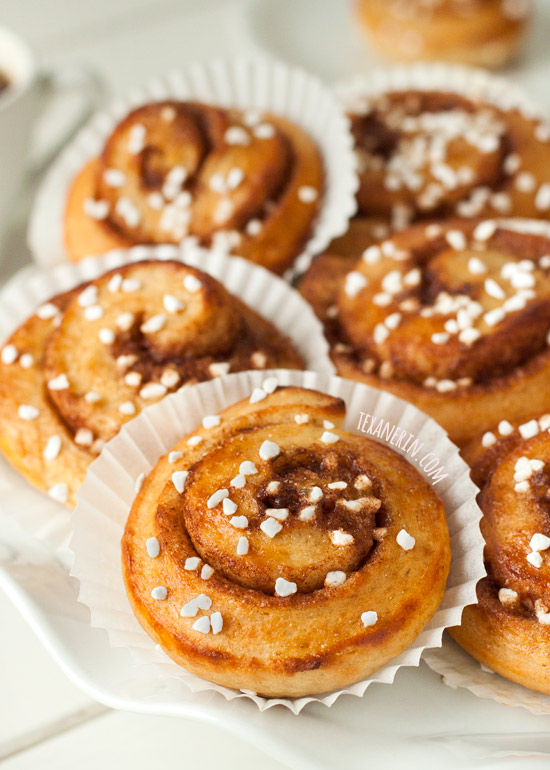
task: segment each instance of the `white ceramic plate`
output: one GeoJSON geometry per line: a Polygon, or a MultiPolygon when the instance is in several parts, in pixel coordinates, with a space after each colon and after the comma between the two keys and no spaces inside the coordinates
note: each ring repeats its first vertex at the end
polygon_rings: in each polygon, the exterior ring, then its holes
{"type": "Polygon", "coordinates": [[[276,708],[261,714],[253,703],[241,699],[227,703],[214,694],[199,693],[175,699],[170,687],[157,682],[155,687],[147,686],[148,695],[128,689],[127,680],[132,665],[126,651],[110,649],[105,632],[90,627],[86,608],[76,601],[76,583],[59,563],[22,555],[18,550],[29,545],[20,543],[18,548],[0,548],[0,585],[14,602],[34,631],[68,677],[91,697],[111,707],[145,713],[197,719],[229,731],[259,748],[294,770],[334,770],[343,766],[347,770],[384,769],[403,766],[425,770],[475,768],[506,770],[525,768],[526,755],[535,758],[535,767],[547,767],[550,760],[550,717],[535,717],[523,711],[480,700],[464,690],[455,691],[441,684],[438,677],[422,665],[420,669],[401,670],[392,686],[373,685],[364,698],[342,697],[331,709],[312,703],[297,717],[286,709],[276,708]]]}

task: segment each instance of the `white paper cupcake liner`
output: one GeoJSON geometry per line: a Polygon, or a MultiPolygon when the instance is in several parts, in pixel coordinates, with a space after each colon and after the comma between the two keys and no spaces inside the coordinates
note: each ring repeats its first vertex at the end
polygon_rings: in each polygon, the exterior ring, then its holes
{"type": "MultiPolygon", "coordinates": [[[[292,340],[305,360],[306,368],[326,374],[334,374],[334,368],[330,360],[321,324],[306,301],[283,280],[263,268],[237,257],[230,257],[189,244],[186,248],[171,246],[137,247],[127,250],[115,250],[102,257],[86,259],[78,263],[65,263],[48,270],[31,267],[25,268],[13,278],[0,293],[0,344],[41,304],[53,296],[99,276],[109,270],[128,263],[145,259],[176,259],[198,268],[218,279],[228,290],[269,321],[292,340]]],[[[0,492],[2,499],[0,510],[0,528],[3,518],[15,519],[28,534],[38,538],[54,549],[64,549],[70,530],[70,511],[33,487],[0,456],[0,492]]]]}
{"type": "Polygon", "coordinates": [[[527,115],[535,117],[543,117],[543,109],[531,100],[524,90],[506,78],[491,74],[484,70],[465,66],[437,62],[397,66],[372,70],[366,75],[361,75],[339,82],[334,89],[338,99],[346,110],[354,111],[366,106],[371,98],[390,92],[408,90],[420,90],[452,92],[471,99],[488,103],[504,110],[517,108],[527,115]]]}
{"type": "Polygon", "coordinates": [[[535,715],[545,715],[550,714],[550,695],[546,695],[536,692],[503,677],[481,664],[457,644],[449,635],[445,634],[443,646],[438,649],[426,650],[423,658],[430,668],[441,675],[444,683],[453,688],[463,687],[481,698],[490,699],[507,706],[516,706],[524,708],[535,715]]]}
{"type": "Polygon", "coordinates": [[[347,407],[346,428],[355,431],[361,411],[384,418],[414,434],[423,445],[420,454],[433,453],[447,474],[434,488],[444,501],[451,537],[452,561],[445,596],[439,609],[413,644],[387,665],[368,678],[344,689],[319,696],[290,699],[268,699],[219,686],[191,674],[168,658],[140,626],[132,611],[126,595],[121,572],[120,541],[135,494],[136,479],[143,473],[147,474],[161,455],[170,450],[179,439],[197,427],[204,415],[216,413],[250,394],[267,377],[265,372],[237,373],[189,388],[148,408],[123,428],[119,435],[106,445],[101,455],[91,466],[79,493],[70,546],[74,553],[73,575],[80,580],[80,600],[91,609],[91,625],[107,630],[111,646],[129,648],[135,662],[131,686],[146,687],[144,666],[156,665],[159,678],[174,680],[174,687],[190,688],[194,692],[210,690],[221,694],[228,700],[238,697],[250,697],[261,710],[280,704],[298,714],[307,703],[318,702],[330,706],[344,693],[362,696],[372,682],[391,683],[400,666],[417,666],[424,649],[440,646],[444,628],[459,623],[463,608],[475,599],[475,585],[484,573],[482,558],[483,541],[479,528],[480,511],[475,501],[477,489],[470,480],[468,468],[442,428],[412,405],[387,393],[344,379],[307,372],[273,370],[281,385],[296,385],[316,389],[344,399],[347,407]]]}
{"type": "Polygon", "coordinates": [[[225,107],[252,108],[273,112],[298,124],[313,138],[320,150],[325,168],[325,190],[321,207],[308,242],[288,273],[289,278],[307,269],[313,255],[323,250],[333,238],[343,233],[356,210],[355,195],[358,184],[355,158],[348,120],[331,91],[318,79],[302,70],[271,59],[252,59],[238,58],[230,61],[218,60],[207,63],[196,63],[185,70],[152,80],[111,104],[93,118],[59,157],[45,178],[36,198],[28,233],[28,242],[35,259],[40,265],[52,265],[68,259],[63,234],[64,211],[69,187],[74,177],[89,160],[101,152],[107,138],[118,123],[129,111],[144,103],[166,99],[193,99],[225,107]]]}

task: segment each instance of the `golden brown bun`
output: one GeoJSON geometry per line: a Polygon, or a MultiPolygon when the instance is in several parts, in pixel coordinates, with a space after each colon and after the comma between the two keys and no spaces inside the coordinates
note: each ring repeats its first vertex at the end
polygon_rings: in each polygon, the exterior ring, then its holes
{"type": "Polygon", "coordinates": [[[169,656],[193,673],[227,687],[251,689],[265,696],[293,697],[339,689],[374,672],[406,648],[430,620],[443,596],[450,561],[449,538],[442,502],[417,471],[400,456],[378,443],[343,430],[345,411],[343,401],[318,392],[299,388],[279,388],[256,404],[245,400],[221,412],[218,426],[197,429],[173,448],[182,455],[173,462],[164,455],[146,479],[130,511],[122,543],[122,566],[129,599],[140,623],[169,656]],[[395,540],[403,528],[415,541],[407,551],[395,540]],[[146,548],[149,537],[160,548],[158,557],[151,556],[146,548]],[[154,588],[166,589],[166,598],[154,599],[154,588]],[[311,494],[318,486],[319,498],[311,494]],[[192,437],[202,438],[193,446],[192,437]]]}
{"type": "Polygon", "coordinates": [[[391,58],[404,61],[427,60],[443,60],[478,66],[493,68],[501,67],[517,55],[525,40],[526,27],[530,16],[532,5],[531,0],[433,0],[429,2],[417,0],[357,0],[357,14],[361,24],[369,34],[369,38],[380,51],[391,58]]]}
{"type": "Polygon", "coordinates": [[[300,252],[309,235],[322,198],[324,173],[318,149],[308,135],[295,124],[270,114],[258,115],[216,108],[192,102],[162,102],[148,104],[133,111],[120,122],[107,141],[101,156],[90,161],[75,178],[68,195],[65,216],[65,242],[70,258],[76,261],[92,254],[101,254],[112,248],[142,244],[177,243],[192,235],[203,245],[210,245],[222,236],[237,254],[281,274],[300,252]]]}
{"type": "Polygon", "coordinates": [[[550,194],[547,183],[550,178],[550,128],[540,120],[529,117],[516,109],[503,109],[450,92],[408,90],[383,93],[377,96],[358,98],[349,109],[359,166],[360,186],[357,196],[360,214],[367,217],[378,217],[397,230],[421,218],[517,216],[546,219],[550,218],[550,194]]]}
{"type": "Polygon", "coordinates": [[[550,536],[548,512],[550,508],[549,485],[550,438],[548,434],[550,414],[518,425],[502,422],[497,428],[477,438],[464,448],[463,454],[472,465],[472,476],[481,489],[478,499],[483,512],[481,527],[486,541],[485,560],[488,576],[479,583],[477,589],[478,604],[465,608],[460,626],[451,630],[452,636],[476,659],[512,681],[541,692],[550,693],[550,673],[548,669],[550,650],[550,568],[545,540],[532,541],[533,535],[550,536]],[[527,556],[541,561],[539,567],[527,560],[527,556]]]}
{"type": "Polygon", "coordinates": [[[144,261],[120,267],[41,306],[5,343],[0,363],[0,448],[10,463],[34,485],[71,506],[90,462],[122,425],[149,404],[187,384],[207,380],[230,371],[270,367],[302,368],[302,359],[286,336],[224,289],[213,277],[175,261],[144,261]]]}
{"type": "Polygon", "coordinates": [[[520,420],[533,412],[550,410],[550,352],[547,345],[550,326],[550,239],[512,232],[491,222],[469,223],[455,220],[433,225],[416,225],[368,250],[350,271],[348,261],[326,255],[315,261],[299,287],[324,322],[333,360],[341,377],[362,381],[405,398],[436,419],[460,445],[498,422],[504,414],[511,420],[520,420]]]}

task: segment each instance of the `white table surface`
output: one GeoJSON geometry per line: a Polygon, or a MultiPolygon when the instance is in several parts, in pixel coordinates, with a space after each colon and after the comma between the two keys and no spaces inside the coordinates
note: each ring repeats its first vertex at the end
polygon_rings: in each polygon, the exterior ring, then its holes
{"type": "MultiPolygon", "coordinates": [[[[109,92],[119,93],[144,79],[198,59],[259,51],[280,55],[333,81],[364,70],[374,62],[350,16],[349,0],[96,0],[86,3],[79,0],[0,0],[0,20],[30,40],[44,66],[64,67],[74,61],[89,64],[104,77],[109,92]]],[[[114,712],[92,701],[69,682],[49,657],[6,596],[0,593],[0,758],[6,770],[88,768],[118,769],[181,765],[210,769],[247,770],[260,766],[265,770],[283,769],[283,765],[242,740],[209,725],[187,720],[114,712]]],[[[507,73],[550,108],[550,45],[550,0],[538,0],[539,18],[526,59],[507,73]]],[[[441,701],[456,710],[457,733],[472,726],[477,712],[496,733],[500,717],[509,727],[516,714],[518,729],[529,731],[548,729],[527,713],[480,701],[463,691],[441,701]]],[[[24,237],[25,224],[34,188],[31,182],[13,203],[11,224],[0,249],[0,279],[4,279],[29,260],[24,237]]],[[[423,665],[420,671],[399,675],[394,694],[414,698],[413,687],[436,693],[445,686],[423,665]]],[[[524,754],[482,763],[484,768],[502,768],[549,767],[549,758],[524,754]]],[[[368,739],[365,743],[365,767],[392,767],[390,738],[385,762],[369,763],[368,739]]],[[[380,687],[369,690],[366,697],[380,699],[382,709],[393,701],[380,687]]],[[[421,756],[411,742],[410,768],[421,767],[421,756]]],[[[481,766],[468,763],[467,752],[458,740],[455,752],[463,752],[464,767],[481,766]]],[[[341,765],[345,768],[345,746],[341,765]]]]}

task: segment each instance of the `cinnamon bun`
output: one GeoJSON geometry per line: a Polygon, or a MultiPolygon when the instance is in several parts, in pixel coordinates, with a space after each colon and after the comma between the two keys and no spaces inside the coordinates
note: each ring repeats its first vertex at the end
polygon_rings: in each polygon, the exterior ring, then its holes
{"type": "Polygon", "coordinates": [[[472,465],[472,476],[481,489],[478,499],[483,515],[481,526],[486,543],[484,554],[487,576],[477,586],[477,604],[465,608],[460,626],[452,629],[451,634],[462,647],[482,663],[508,679],[543,693],[550,694],[550,675],[548,668],[550,649],[550,569],[548,558],[550,543],[550,436],[550,414],[531,418],[520,424],[503,419],[491,430],[478,437],[464,448],[463,455],[472,465]]]}
{"type": "Polygon", "coordinates": [[[345,263],[321,256],[300,284],[301,291],[324,323],[334,362],[340,375],[378,387],[408,400],[437,420],[460,445],[489,428],[504,415],[511,420],[521,420],[532,412],[550,410],[550,237],[522,232],[519,224],[487,220],[468,223],[457,220],[414,226],[366,250],[351,271],[345,263]]]}
{"type": "Polygon", "coordinates": [[[205,246],[222,242],[236,253],[277,273],[282,273],[299,253],[310,234],[323,194],[324,171],[319,151],[311,138],[298,126],[276,115],[225,109],[194,102],[166,101],[146,104],[134,110],[119,123],[107,140],[100,156],[91,160],[75,178],[68,196],[65,215],[65,241],[70,258],[76,261],[91,254],[102,254],[111,249],[139,244],[178,243],[190,235],[205,246]]]}
{"type": "Polygon", "coordinates": [[[423,60],[444,60],[491,68],[501,67],[517,55],[523,45],[533,4],[530,0],[389,0],[357,0],[357,13],[361,24],[367,32],[371,41],[383,53],[395,59],[406,61],[423,60]]]}
{"type": "Polygon", "coordinates": [[[5,343],[0,354],[0,450],[19,472],[58,501],[74,506],[75,492],[83,479],[88,465],[120,427],[146,406],[181,387],[233,371],[270,367],[302,368],[304,362],[287,337],[227,291],[216,279],[178,261],[148,261],[124,265],[90,282],[55,297],[40,307],[5,343]]]}
{"type": "Polygon", "coordinates": [[[202,425],[161,458],[145,480],[133,504],[122,541],[122,565],[127,594],[139,622],[168,655],[191,672],[222,685],[276,697],[294,697],[338,689],[371,674],[407,647],[425,626],[442,600],[450,561],[449,538],[442,501],[409,462],[378,442],[344,431],[345,406],[341,400],[316,391],[293,387],[279,388],[272,377],[248,399],[202,420],[202,425]]]}
{"type": "MultiPolygon", "coordinates": [[[[456,216],[467,218],[509,216],[550,219],[550,125],[539,118],[528,115],[526,109],[507,106],[505,94],[491,103],[441,88],[437,89],[388,90],[380,93],[362,94],[359,89],[342,95],[350,115],[359,165],[360,185],[357,197],[360,215],[380,218],[395,229],[400,229],[415,221],[456,216]]],[[[457,73],[449,67],[449,80],[457,73]]]]}

